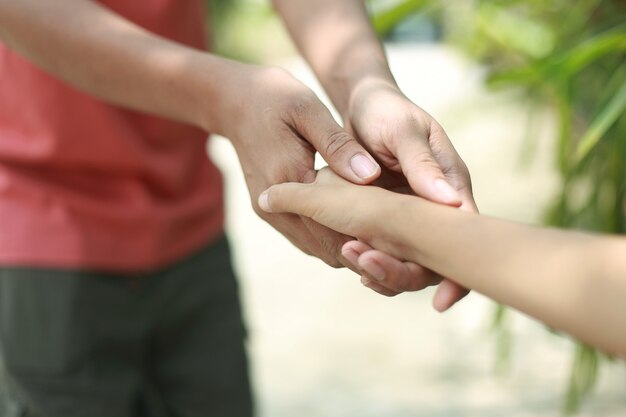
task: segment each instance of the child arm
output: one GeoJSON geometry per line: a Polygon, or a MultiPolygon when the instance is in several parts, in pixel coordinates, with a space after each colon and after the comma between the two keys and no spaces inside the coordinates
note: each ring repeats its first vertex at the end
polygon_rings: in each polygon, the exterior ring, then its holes
{"type": "Polygon", "coordinates": [[[613,354],[626,357],[626,239],[529,226],[478,215],[431,203],[420,198],[396,194],[376,187],[353,186],[340,179],[327,170],[322,170],[315,183],[307,185],[285,184],[270,188],[260,203],[274,212],[288,211],[311,217],[322,224],[354,237],[399,258],[416,262],[504,304],[508,305],[542,321],[554,328],[569,333],[583,341],[613,354]]]}

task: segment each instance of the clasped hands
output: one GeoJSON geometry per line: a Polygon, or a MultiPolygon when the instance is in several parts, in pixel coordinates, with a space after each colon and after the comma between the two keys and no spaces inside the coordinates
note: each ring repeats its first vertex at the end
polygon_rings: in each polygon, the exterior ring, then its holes
{"type": "MultiPolygon", "coordinates": [[[[404,261],[370,245],[367,239],[355,239],[357,233],[345,234],[321,224],[303,207],[282,210],[272,212],[264,192],[270,186],[283,183],[312,183],[317,180],[314,165],[315,152],[319,152],[334,173],[353,184],[377,186],[397,193],[414,194],[437,203],[458,207],[463,210],[476,211],[468,171],[443,129],[430,115],[407,99],[394,84],[376,81],[366,82],[353,92],[343,117],[345,125],[342,129],[312,91],[283,70],[276,68],[258,70],[248,78],[252,84],[248,96],[241,98],[243,104],[237,109],[238,118],[229,134],[241,162],[255,212],[306,253],[317,257],[334,267],[345,266],[359,274],[364,285],[381,294],[390,296],[439,284],[433,302],[437,310],[444,311],[467,294],[466,289],[412,262],[404,261]]],[[[323,172],[316,182],[326,187],[340,187],[346,183],[323,172]]],[[[356,214],[376,203],[367,194],[368,201],[350,200],[349,205],[356,214]]],[[[333,226],[336,219],[325,223],[333,226]]]]}

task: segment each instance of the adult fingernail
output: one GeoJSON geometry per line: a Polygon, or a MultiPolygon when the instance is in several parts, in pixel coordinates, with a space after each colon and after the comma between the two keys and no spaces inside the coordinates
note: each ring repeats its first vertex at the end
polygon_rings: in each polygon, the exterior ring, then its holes
{"type": "Polygon", "coordinates": [[[458,192],[446,181],[442,179],[437,179],[435,182],[435,186],[439,191],[444,198],[446,200],[450,202],[460,202],[460,196],[458,192]]]}
{"type": "Polygon", "coordinates": [[[362,269],[366,272],[373,278],[377,281],[382,282],[385,278],[385,272],[379,265],[372,261],[373,262],[370,262],[365,265],[361,265],[362,269]]]}
{"type": "Polygon", "coordinates": [[[371,177],[376,174],[379,168],[377,164],[368,157],[362,154],[357,154],[350,159],[350,165],[352,170],[359,178],[363,179],[367,179],[371,177]]]}
{"type": "Polygon", "coordinates": [[[267,212],[271,212],[271,208],[269,204],[269,193],[266,191],[259,196],[258,201],[259,207],[263,210],[267,212]]]}
{"type": "Polygon", "coordinates": [[[351,249],[347,249],[343,250],[342,248],[342,256],[355,267],[357,266],[358,262],[358,258],[359,254],[355,251],[351,249]]]}

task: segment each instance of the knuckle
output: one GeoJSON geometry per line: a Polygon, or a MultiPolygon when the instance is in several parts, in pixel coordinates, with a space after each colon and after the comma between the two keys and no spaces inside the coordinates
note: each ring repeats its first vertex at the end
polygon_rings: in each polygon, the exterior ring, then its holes
{"type": "Polygon", "coordinates": [[[344,265],[336,259],[331,257],[322,260],[326,263],[326,264],[335,269],[339,269],[344,267],[344,265]]]}
{"type": "Polygon", "coordinates": [[[413,170],[417,172],[425,172],[430,171],[441,172],[441,169],[438,163],[430,152],[426,151],[422,151],[415,155],[412,161],[411,166],[405,168],[409,170],[413,170]]]}
{"type": "Polygon", "coordinates": [[[452,164],[443,171],[445,176],[452,178],[454,184],[456,184],[458,191],[462,191],[466,189],[471,192],[472,188],[471,176],[468,167],[463,161],[459,160],[452,164]]]}
{"type": "Polygon", "coordinates": [[[311,90],[304,86],[300,87],[298,86],[290,93],[284,105],[283,112],[284,118],[294,123],[297,122],[308,121],[311,117],[312,110],[316,104],[317,98],[311,90]]]}
{"type": "Polygon", "coordinates": [[[457,160],[452,163],[446,166],[443,170],[444,174],[452,176],[461,177],[469,177],[469,171],[467,167],[464,162],[460,160],[457,160]]]}
{"type": "Polygon", "coordinates": [[[400,295],[401,291],[390,290],[388,289],[384,289],[382,290],[376,291],[383,295],[389,298],[391,298],[396,297],[399,293],[400,295]]]}
{"type": "Polygon", "coordinates": [[[297,245],[296,245],[303,253],[309,256],[314,256],[313,252],[309,249],[309,248],[297,245]]]}
{"type": "Polygon", "coordinates": [[[406,140],[410,138],[411,144],[415,140],[426,142],[430,135],[428,123],[424,121],[422,115],[409,111],[394,115],[392,119],[381,120],[380,125],[385,127],[380,130],[385,132],[385,135],[388,139],[390,147],[397,151],[407,144],[406,140]],[[389,120],[394,120],[390,124],[389,120]]]}
{"type": "Polygon", "coordinates": [[[471,175],[469,170],[465,163],[463,163],[461,169],[461,174],[462,176],[465,180],[464,184],[471,192],[472,188],[472,184],[471,175]]]}
{"type": "Polygon", "coordinates": [[[292,119],[302,120],[308,118],[309,111],[310,105],[307,100],[301,97],[296,97],[291,99],[288,103],[288,108],[286,109],[289,115],[292,119]]]}
{"type": "Polygon", "coordinates": [[[391,290],[398,292],[409,292],[416,291],[422,289],[414,280],[406,280],[400,280],[397,282],[390,282],[388,285],[391,290]]]}
{"type": "Polygon", "coordinates": [[[353,143],[354,139],[346,132],[340,131],[334,131],[328,135],[325,141],[322,145],[322,149],[320,151],[324,154],[326,158],[331,159],[331,160],[337,158],[349,149],[353,143]]]}
{"type": "Polygon", "coordinates": [[[466,164],[461,160],[459,160],[456,165],[456,169],[457,169],[459,174],[464,176],[468,178],[469,180],[469,170],[466,164]]]}
{"type": "Polygon", "coordinates": [[[421,166],[430,165],[436,165],[438,168],[438,165],[434,157],[431,152],[425,151],[420,151],[415,157],[415,163],[421,166]]]}
{"type": "Polygon", "coordinates": [[[420,291],[428,287],[430,284],[426,282],[422,279],[414,279],[407,283],[407,284],[403,290],[409,292],[413,292],[420,291]]]}
{"type": "Polygon", "coordinates": [[[403,127],[406,130],[410,131],[419,137],[425,140],[430,136],[430,123],[428,119],[421,113],[417,113],[410,110],[406,112],[399,116],[399,125],[403,127]]]}
{"type": "Polygon", "coordinates": [[[261,85],[271,88],[279,88],[285,91],[290,91],[304,85],[296,79],[289,71],[279,66],[269,66],[263,68],[258,72],[259,76],[257,80],[261,85]]]}
{"type": "Polygon", "coordinates": [[[328,256],[328,257],[333,259],[333,264],[339,267],[343,266],[339,260],[338,260],[340,252],[341,244],[335,239],[330,236],[322,236],[319,238],[319,242],[322,249],[328,256]]]}
{"type": "Polygon", "coordinates": [[[310,256],[315,256],[315,254],[305,242],[301,241],[294,236],[289,236],[285,235],[292,244],[302,252],[307,255],[310,256]]]}

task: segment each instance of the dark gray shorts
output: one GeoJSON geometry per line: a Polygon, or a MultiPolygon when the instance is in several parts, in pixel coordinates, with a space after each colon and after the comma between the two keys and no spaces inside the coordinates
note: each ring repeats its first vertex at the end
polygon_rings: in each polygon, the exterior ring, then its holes
{"type": "Polygon", "coordinates": [[[4,364],[4,375],[0,376],[0,385],[5,393],[0,403],[1,417],[166,417],[251,417],[252,406],[244,345],[245,334],[238,298],[238,287],[232,270],[228,245],[224,238],[174,266],[143,276],[122,276],[81,271],[49,270],[26,268],[0,268],[0,350],[4,364]]]}

